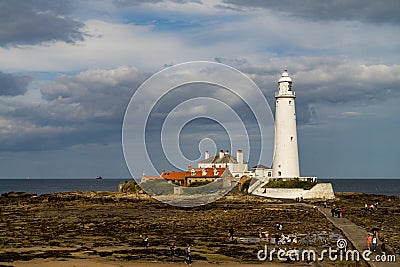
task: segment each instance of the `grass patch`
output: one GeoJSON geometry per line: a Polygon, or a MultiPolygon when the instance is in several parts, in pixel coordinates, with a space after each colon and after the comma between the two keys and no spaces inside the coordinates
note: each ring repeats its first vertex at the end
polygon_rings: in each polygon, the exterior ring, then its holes
{"type": "Polygon", "coordinates": [[[171,184],[173,183],[169,183],[164,179],[158,179],[154,180],[151,180],[144,182],[143,181],[140,185],[148,194],[153,195],[170,195],[174,193],[174,187],[176,187],[176,185],[171,184]]]}
{"type": "Polygon", "coordinates": [[[265,188],[299,188],[307,190],[311,189],[311,188],[317,184],[316,182],[309,181],[291,180],[289,181],[271,181],[262,187],[265,188]]]}
{"type": "Polygon", "coordinates": [[[199,184],[196,186],[191,186],[191,185],[195,183],[195,182],[190,184],[190,186],[186,187],[184,188],[183,193],[183,194],[187,195],[204,194],[214,193],[218,191],[226,189],[226,188],[223,187],[223,180],[221,179],[217,179],[212,182],[203,184],[199,184]]]}
{"type": "Polygon", "coordinates": [[[130,181],[125,181],[124,183],[120,185],[120,190],[121,192],[130,193],[137,193],[142,190],[138,184],[133,180],[128,180],[130,181]]]}

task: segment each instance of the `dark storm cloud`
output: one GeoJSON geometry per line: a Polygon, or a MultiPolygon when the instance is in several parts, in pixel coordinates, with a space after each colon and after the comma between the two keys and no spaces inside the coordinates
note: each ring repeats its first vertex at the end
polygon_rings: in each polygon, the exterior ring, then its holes
{"type": "MultiPolygon", "coordinates": [[[[61,149],[75,145],[120,143],[124,112],[135,89],[150,75],[136,69],[128,67],[120,67],[112,70],[89,70],[75,75],[61,76],[52,82],[40,83],[42,101],[32,102],[27,99],[23,101],[19,98],[0,98],[0,133],[2,137],[0,141],[0,151],[20,151],[61,149]]],[[[252,66],[239,60],[232,60],[239,65],[239,69],[250,76],[262,90],[273,110],[275,106],[274,94],[277,89],[277,82],[284,66],[291,66],[289,72],[293,80],[296,93],[296,111],[299,125],[313,123],[318,123],[318,107],[322,103],[333,106],[344,103],[353,103],[357,105],[367,105],[371,103],[378,103],[400,96],[398,82],[400,75],[400,66],[373,65],[369,66],[338,59],[320,58],[290,58],[286,59],[272,60],[263,66],[252,66]]],[[[189,90],[181,88],[165,96],[154,108],[147,130],[153,135],[158,131],[162,122],[175,106],[189,99],[207,96],[220,100],[228,105],[240,115],[241,120],[247,123],[246,128],[252,130],[256,123],[251,114],[251,110],[240,101],[221,90],[196,86],[189,90]]],[[[196,134],[205,136],[213,130],[208,121],[199,121],[195,130],[196,134]]],[[[195,114],[197,105],[187,112],[195,114]]],[[[149,94],[156,94],[157,92],[149,90],[149,94]]],[[[221,110],[215,107],[214,111],[221,110]]]]}
{"type": "MultiPolygon", "coordinates": [[[[113,70],[89,70],[72,76],[61,76],[51,82],[40,83],[42,100],[33,102],[28,100],[23,101],[19,99],[0,100],[1,113],[0,122],[0,132],[2,136],[0,143],[0,150],[7,151],[30,151],[62,149],[76,145],[120,143],[122,124],[125,110],[135,90],[149,75],[133,68],[121,67],[113,70]]],[[[226,100],[240,103],[239,99],[234,98],[223,90],[195,86],[191,90],[183,88],[165,96],[155,108],[153,112],[154,123],[161,123],[171,111],[172,106],[176,106],[186,100],[202,96],[210,96],[225,102],[226,100]]],[[[234,103],[229,104],[241,116],[243,121],[249,124],[249,128],[253,128],[254,120],[248,107],[234,103]]],[[[196,134],[209,134],[214,131],[207,122],[200,130],[196,129],[196,134]]],[[[149,126],[150,134],[154,134],[160,129],[149,126]]],[[[152,91],[148,94],[156,93],[152,91]]]]}
{"type": "Polygon", "coordinates": [[[371,23],[400,23],[400,18],[399,14],[400,10],[400,2],[397,0],[386,0],[382,1],[368,0],[345,0],[331,1],[309,0],[300,1],[284,0],[273,0],[269,1],[259,0],[254,0],[250,1],[244,0],[224,0],[225,3],[232,4],[239,7],[254,7],[268,9],[274,11],[282,12],[305,18],[311,20],[319,21],[334,20],[356,20],[371,23]]]}
{"type": "Polygon", "coordinates": [[[13,96],[20,95],[24,94],[27,90],[28,85],[32,79],[31,77],[27,76],[18,76],[10,74],[0,72],[0,96],[13,96]]]}
{"type": "Polygon", "coordinates": [[[283,59],[276,61],[272,59],[265,67],[257,67],[249,66],[238,68],[252,78],[261,89],[266,97],[273,111],[275,107],[275,101],[274,94],[278,86],[277,82],[284,66],[291,66],[289,72],[293,80],[293,87],[297,94],[296,104],[298,123],[301,124],[314,123],[318,113],[314,106],[320,103],[325,103],[329,105],[352,103],[356,105],[365,105],[383,102],[389,99],[400,97],[400,89],[398,84],[398,80],[400,76],[400,67],[396,65],[392,66],[382,65],[366,65],[348,62],[344,59],[326,58],[311,58],[299,57],[301,58],[283,59]]]}
{"type": "Polygon", "coordinates": [[[0,143],[0,150],[9,151],[54,150],[82,144],[107,144],[120,142],[121,130],[125,110],[134,91],[145,78],[145,74],[132,68],[122,67],[112,70],[102,70],[86,71],[74,76],[62,76],[51,83],[41,84],[42,101],[38,102],[23,101],[19,99],[0,100],[0,107],[2,111],[0,119],[0,132],[2,136],[0,143]]]}
{"type": "Polygon", "coordinates": [[[0,1],[0,46],[6,46],[30,44],[35,44],[52,41],[62,41],[72,43],[84,39],[85,35],[84,30],[85,24],[76,20],[69,16],[73,8],[72,2],[66,1],[30,1],[0,1]]]}

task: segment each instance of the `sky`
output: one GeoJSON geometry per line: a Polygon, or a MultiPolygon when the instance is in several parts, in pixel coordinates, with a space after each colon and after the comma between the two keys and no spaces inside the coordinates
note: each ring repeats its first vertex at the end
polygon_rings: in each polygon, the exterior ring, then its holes
{"type": "MultiPolygon", "coordinates": [[[[131,99],[141,84],[154,74],[171,66],[190,61],[208,61],[225,64],[237,69],[250,77],[261,90],[273,113],[277,82],[283,70],[288,69],[297,95],[296,102],[300,166],[301,175],[331,178],[399,178],[400,130],[400,2],[396,0],[347,0],[329,1],[311,0],[293,1],[283,0],[263,1],[227,0],[161,1],[157,0],[63,1],[38,0],[14,1],[0,0],[0,178],[90,178],[100,175],[107,178],[125,178],[131,176],[124,159],[122,140],[122,130],[125,112],[131,99]]],[[[272,136],[261,136],[251,109],[220,87],[193,85],[176,89],[157,104],[146,128],[148,153],[155,160],[158,170],[172,167],[161,158],[160,126],[175,107],[190,99],[206,97],[218,99],[234,110],[246,126],[252,149],[243,151],[251,166],[259,163],[254,155],[260,152],[260,140],[271,142],[272,136]]],[[[240,148],[229,140],[228,126],[219,124],[214,120],[199,118],[188,122],[176,133],[182,154],[192,162],[198,161],[207,146],[214,152],[220,149],[240,148]]],[[[196,102],[186,107],[185,114],[192,114],[194,119],[205,105],[196,102]]],[[[137,172],[155,175],[154,171],[140,166],[140,162],[146,155],[140,150],[137,154],[137,172]]],[[[211,110],[219,114],[229,114],[215,104],[211,110]]],[[[145,92],[148,96],[159,93],[156,88],[145,92]]],[[[239,122],[228,117],[227,125],[234,125],[239,122]]],[[[272,162],[259,162],[268,165],[272,162]]]]}

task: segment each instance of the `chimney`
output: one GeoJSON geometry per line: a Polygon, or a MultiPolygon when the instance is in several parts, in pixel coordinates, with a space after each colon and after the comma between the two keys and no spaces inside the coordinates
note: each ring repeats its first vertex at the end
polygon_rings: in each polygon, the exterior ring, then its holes
{"type": "Polygon", "coordinates": [[[205,159],[208,159],[209,157],[209,152],[207,151],[205,151],[205,159]]]}
{"type": "Polygon", "coordinates": [[[237,150],[237,160],[239,164],[242,164],[243,162],[243,151],[241,150],[237,150]]]}
{"type": "Polygon", "coordinates": [[[244,165],[243,162],[243,151],[239,149],[238,151],[237,149],[237,155],[238,167],[238,171],[241,172],[245,171],[244,165]]]}
{"type": "Polygon", "coordinates": [[[219,153],[219,157],[221,160],[224,156],[224,151],[222,150],[221,149],[219,153]]]}

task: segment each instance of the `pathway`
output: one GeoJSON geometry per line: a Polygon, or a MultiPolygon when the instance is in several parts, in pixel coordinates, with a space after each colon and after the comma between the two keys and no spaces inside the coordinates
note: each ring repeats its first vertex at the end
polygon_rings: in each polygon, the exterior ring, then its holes
{"type": "MultiPolygon", "coordinates": [[[[353,223],[346,218],[342,218],[332,217],[330,208],[319,207],[319,209],[324,216],[330,221],[338,228],[343,232],[346,237],[360,253],[360,257],[363,251],[367,249],[367,245],[366,240],[368,232],[363,228],[353,223]]],[[[367,263],[373,267],[386,267],[399,266],[400,264],[397,256],[396,262],[378,262],[376,256],[380,257],[380,250],[373,253],[368,257],[372,260],[367,263]]],[[[394,254],[387,245],[387,255],[394,254]]],[[[378,246],[380,243],[378,241],[378,246]]]]}

